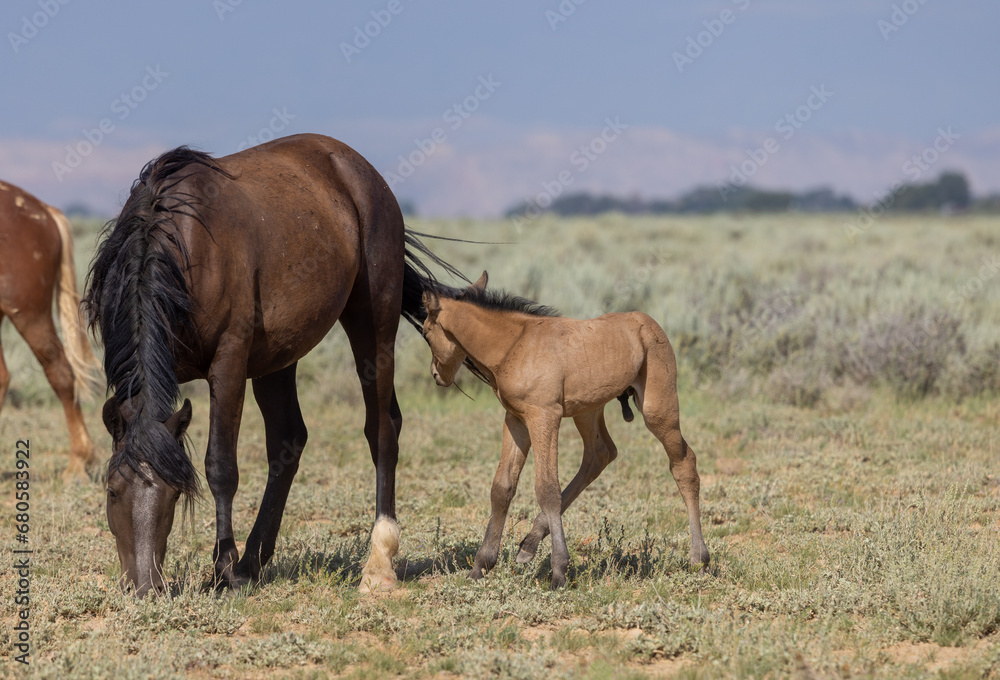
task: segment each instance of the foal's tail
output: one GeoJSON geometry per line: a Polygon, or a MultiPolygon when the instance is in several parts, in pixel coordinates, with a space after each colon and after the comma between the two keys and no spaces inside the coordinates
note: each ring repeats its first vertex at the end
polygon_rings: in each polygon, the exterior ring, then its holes
{"type": "Polygon", "coordinates": [[[422,300],[424,291],[449,291],[457,294],[458,290],[439,282],[425,261],[421,260],[418,255],[439,267],[449,274],[471,284],[470,280],[456,268],[432,252],[418,237],[431,238],[441,238],[406,229],[404,237],[405,241],[405,255],[402,308],[401,315],[420,332],[427,315],[422,300]]]}
{"type": "Polygon", "coordinates": [[[73,252],[73,242],[70,223],[62,212],[51,206],[45,206],[57,225],[61,244],[61,260],[57,278],[57,303],[59,322],[63,332],[64,350],[74,379],[74,396],[77,401],[88,398],[101,386],[97,375],[100,365],[88,341],[80,313],[80,299],[76,286],[76,276],[73,252]]]}

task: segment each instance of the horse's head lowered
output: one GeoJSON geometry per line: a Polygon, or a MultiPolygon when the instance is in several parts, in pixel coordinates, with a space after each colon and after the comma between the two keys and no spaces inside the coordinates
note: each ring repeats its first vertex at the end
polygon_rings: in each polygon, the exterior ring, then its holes
{"type": "Polygon", "coordinates": [[[104,422],[113,440],[113,453],[109,463],[106,488],[108,524],[116,540],[124,588],[134,588],[137,595],[141,596],[151,589],[158,591],[163,589],[162,569],[169,534],[173,524],[176,504],[183,492],[192,492],[188,475],[176,476],[163,469],[162,461],[189,460],[184,451],[183,438],[191,419],[191,402],[186,399],[180,409],[163,422],[141,417],[128,400],[121,404],[113,397],[105,403],[103,411],[104,422]],[[146,460],[152,455],[160,465],[152,465],[146,460]],[[168,479],[156,471],[157,466],[168,479]]]}
{"type": "MultiPolygon", "coordinates": [[[[433,291],[424,291],[423,302],[427,314],[423,327],[423,334],[432,351],[431,372],[438,386],[450,386],[454,381],[456,375],[466,358],[466,354],[449,331],[444,328],[451,325],[446,321],[442,322],[442,313],[441,297],[433,291]]],[[[470,291],[485,291],[489,275],[484,271],[480,278],[455,299],[459,300],[470,291]]]]}

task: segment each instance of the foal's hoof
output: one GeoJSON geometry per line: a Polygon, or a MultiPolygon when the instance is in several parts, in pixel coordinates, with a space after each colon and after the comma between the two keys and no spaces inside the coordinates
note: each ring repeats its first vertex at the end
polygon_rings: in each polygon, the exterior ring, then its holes
{"type": "Polygon", "coordinates": [[[562,575],[553,574],[550,585],[550,590],[556,590],[564,586],[566,582],[566,577],[562,575]]]}
{"type": "Polygon", "coordinates": [[[395,590],[398,586],[398,581],[395,576],[383,576],[367,575],[363,574],[361,581],[358,587],[359,592],[363,594],[380,593],[386,593],[395,590]]]}
{"type": "Polygon", "coordinates": [[[535,553],[531,552],[530,553],[522,549],[520,549],[514,561],[518,564],[526,564],[533,560],[535,556],[535,553]]]}

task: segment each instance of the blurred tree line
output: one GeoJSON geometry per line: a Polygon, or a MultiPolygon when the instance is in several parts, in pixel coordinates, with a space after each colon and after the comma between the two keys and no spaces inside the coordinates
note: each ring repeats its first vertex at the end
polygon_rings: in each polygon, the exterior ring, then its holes
{"type": "MultiPolygon", "coordinates": [[[[681,214],[727,212],[848,212],[864,207],[849,196],[836,194],[832,189],[824,187],[800,192],[760,190],[749,186],[737,187],[727,185],[725,192],[716,187],[701,187],[693,189],[674,200],[647,199],[582,192],[566,194],[554,198],[545,193],[511,207],[504,214],[508,217],[535,216],[543,212],[564,216],[593,215],[609,212],[619,212],[627,214],[681,214]]],[[[961,172],[944,172],[936,180],[926,183],[904,183],[877,200],[888,210],[903,212],[934,212],[955,213],[968,211],[985,212],[1000,212],[1000,193],[973,200],[967,178],[961,172]]]]}

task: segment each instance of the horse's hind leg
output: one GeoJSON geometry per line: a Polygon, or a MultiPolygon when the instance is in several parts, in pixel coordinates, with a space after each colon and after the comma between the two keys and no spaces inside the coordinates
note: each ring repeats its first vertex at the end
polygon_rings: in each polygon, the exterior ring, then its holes
{"type": "MultiPolygon", "coordinates": [[[[573,418],[583,440],[584,450],[579,471],[562,493],[561,514],[565,512],[585,488],[598,478],[601,473],[617,456],[617,450],[607,430],[602,408],[573,418]]],[[[536,516],[531,529],[522,542],[516,559],[517,563],[526,563],[535,557],[539,543],[549,534],[549,526],[546,514],[541,512],[536,516]]]]}
{"type": "MultiPolygon", "coordinates": [[[[10,378],[10,374],[6,366],[3,355],[2,344],[0,344],[0,412],[2,412],[3,405],[9,384],[10,378]]],[[[0,326],[2,326],[4,316],[2,312],[0,312],[0,326]]]]}
{"type": "Polygon", "coordinates": [[[490,571],[497,562],[502,534],[511,501],[515,493],[520,474],[523,468],[530,445],[530,439],[527,428],[520,420],[508,413],[504,422],[501,458],[491,487],[491,514],[483,543],[476,555],[473,568],[468,577],[475,579],[482,578],[484,570],[490,571]]]}
{"type": "Polygon", "coordinates": [[[295,378],[297,363],[283,369],[252,381],[254,395],[264,419],[268,465],[267,483],[254,525],[246,542],[244,553],[237,568],[237,574],[258,581],[262,569],[273,555],[277,536],[290,489],[299,464],[299,460],[307,439],[307,432],[298,402],[295,378]]]}
{"type": "Polygon", "coordinates": [[[702,569],[709,563],[710,557],[702,535],[699,504],[700,478],[697,470],[695,454],[681,434],[679,422],[679,404],[676,389],[676,375],[672,355],[669,362],[664,359],[657,361],[652,352],[647,359],[645,380],[638,391],[638,403],[647,427],[663,445],[668,456],[670,469],[688,511],[691,538],[690,561],[693,568],[702,569]]]}
{"type": "Polygon", "coordinates": [[[12,321],[42,366],[49,382],[60,401],[64,410],[70,437],[70,461],[64,476],[68,479],[86,476],[87,468],[97,460],[92,441],[86,429],[82,413],[74,391],[74,376],[55,329],[48,305],[43,313],[29,315],[24,312],[11,316],[12,321]]]}
{"type": "Polygon", "coordinates": [[[369,285],[367,275],[363,272],[340,319],[350,341],[362,390],[366,411],[365,434],[376,469],[376,521],[372,532],[371,553],[362,571],[361,592],[396,588],[397,579],[392,560],[399,548],[399,534],[395,508],[395,472],[398,459],[398,439],[402,419],[394,389],[394,350],[400,310],[380,298],[392,295],[387,288],[374,293],[369,285]]]}

